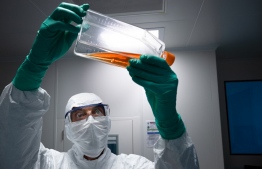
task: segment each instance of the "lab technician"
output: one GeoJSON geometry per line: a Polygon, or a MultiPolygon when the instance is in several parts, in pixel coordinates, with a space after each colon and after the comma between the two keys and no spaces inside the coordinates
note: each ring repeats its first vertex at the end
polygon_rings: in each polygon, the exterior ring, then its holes
{"type": "Polygon", "coordinates": [[[67,152],[59,152],[55,150],[46,148],[41,142],[42,122],[42,117],[48,110],[50,103],[50,97],[44,89],[40,88],[41,82],[49,66],[55,61],[62,57],[68,50],[79,33],[82,19],[86,14],[89,5],[85,4],[81,6],[67,3],[61,3],[47,19],[42,24],[39,30],[31,50],[19,68],[12,82],[6,86],[1,95],[0,102],[0,168],[3,169],[71,169],[155,169],[195,169],[199,168],[197,155],[193,144],[187,133],[181,117],[176,111],[176,97],[178,80],[175,74],[163,59],[157,57],[141,55],[140,59],[130,61],[130,65],[127,69],[134,82],[144,87],[147,98],[152,110],[161,136],[154,146],[154,163],[141,156],[132,154],[128,155],[124,154],[118,155],[113,154],[107,146],[107,138],[110,128],[109,108],[97,95],[90,93],[82,93],[72,96],[67,103],[65,114],[65,121],[66,135],[74,144],[72,148],[67,152]],[[72,22],[79,24],[76,26],[70,23],[72,22]]]}

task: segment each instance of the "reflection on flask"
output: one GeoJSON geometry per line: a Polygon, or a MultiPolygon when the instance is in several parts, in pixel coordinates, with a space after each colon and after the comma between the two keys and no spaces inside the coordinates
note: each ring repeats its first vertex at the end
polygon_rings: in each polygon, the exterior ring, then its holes
{"type": "MultiPolygon", "coordinates": [[[[83,57],[92,58],[96,60],[97,60],[113,65],[125,68],[129,65],[129,60],[132,59],[139,59],[140,55],[140,54],[131,53],[125,52],[119,52],[115,53],[107,52],[99,52],[97,53],[89,53],[85,55],[82,55],[83,57]]],[[[173,63],[175,59],[175,57],[173,54],[166,51],[165,50],[163,54],[161,57],[165,59],[169,66],[171,66],[173,63]]]]}

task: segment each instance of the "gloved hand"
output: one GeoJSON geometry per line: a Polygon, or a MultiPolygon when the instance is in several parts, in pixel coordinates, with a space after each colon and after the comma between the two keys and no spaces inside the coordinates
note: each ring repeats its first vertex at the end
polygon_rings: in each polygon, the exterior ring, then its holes
{"type": "Polygon", "coordinates": [[[70,23],[74,21],[77,25],[82,23],[82,17],[84,17],[89,6],[87,3],[81,6],[78,6],[74,4],[65,3],[61,3],[45,21],[41,25],[31,50],[29,54],[19,68],[13,81],[13,85],[17,88],[24,91],[33,90],[39,88],[43,78],[49,66],[55,61],[62,57],[69,49],[76,38],[80,30],[80,25],[75,26],[70,23]]]}
{"type": "Polygon", "coordinates": [[[175,139],[181,136],[185,131],[185,127],[183,122],[180,116],[176,110],[176,100],[178,81],[176,74],[172,70],[168,65],[164,59],[158,57],[142,55],[139,59],[132,59],[129,61],[130,65],[127,68],[132,79],[136,83],[144,87],[148,101],[152,109],[159,132],[162,138],[168,140],[175,139]]]}

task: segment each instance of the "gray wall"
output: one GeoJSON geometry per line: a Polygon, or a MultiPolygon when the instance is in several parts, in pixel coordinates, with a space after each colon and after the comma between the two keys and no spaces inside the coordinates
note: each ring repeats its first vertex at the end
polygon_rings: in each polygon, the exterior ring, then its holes
{"type": "MultiPolygon", "coordinates": [[[[43,80],[42,87],[48,91],[52,98],[50,109],[44,116],[44,121],[42,141],[46,147],[56,149],[60,151],[65,151],[71,146],[67,139],[63,137],[64,121],[64,108],[69,97],[74,94],[81,92],[93,92],[97,94],[102,98],[104,102],[109,104],[111,108],[112,126],[112,134],[120,134],[120,152],[128,154],[133,153],[144,156],[153,161],[153,149],[146,146],[146,128],[145,124],[146,120],[153,120],[154,118],[142,88],[133,82],[125,69],[112,66],[75,56],[69,52],[70,56],[58,61],[51,66],[43,80]]],[[[183,51],[173,52],[176,56],[176,60],[172,67],[179,79],[179,83],[177,101],[177,108],[185,123],[189,134],[195,144],[199,159],[201,169],[221,169],[224,167],[222,147],[222,143],[219,108],[217,78],[216,60],[215,51],[183,51]]],[[[1,72],[1,76],[7,76],[5,83],[9,82],[20,62],[10,63],[5,63],[1,62],[1,66],[11,73],[7,75],[1,72]]]]}
{"type": "MultiPolygon", "coordinates": [[[[109,104],[111,108],[112,125],[114,130],[112,134],[120,134],[120,153],[134,153],[144,156],[153,161],[153,153],[152,148],[146,148],[146,129],[145,124],[146,120],[153,120],[154,118],[145,96],[143,89],[132,81],[125,69],[112,66],[86,59],[73,56],[59,61],[51,67],[43,83],[43,88],[47,89],[52,97],[52,105],[50,110],[43,120],[45,120],[42,140],[47,147],[54,148],[61,151],[65,151],[71,146],[66,138],[62,139],[64,123],[64,108],[69,97],[74,94],[81,92],[93,92],[97,94],[102,98],[104,102],[109,104]],[[125,141],[124,138],[130,138],[125,141]]],[[[186,124],[188,131],[196,146],[198,153],[201,168],[205,169],[214,168],[223,169],[222,143],[221,136],[218,97],[215,51],[192,51],[184,52],[180,52],[174,52],[177,57],[172,69],[177,73],[179,80],[178,96],[177,105],[178,110],[186,124]]]]}
{"type": "Polygon", "coordinates": [[[262,155],[230,155],[228,132],[227,116],[226,107],[224,85],[224,81],[239,80],[255,80],[262,79],[262,53],[260,49],[261,45],[255,44],[250,45],[249,43],[244,43],[238,44],[233,45],[223,46],[217,49],[216,53],[217,57],[217,66],[219,94],[220,106],[222,134],[225,169],[243,169],[245,165],[262,166],[262,155]]]}

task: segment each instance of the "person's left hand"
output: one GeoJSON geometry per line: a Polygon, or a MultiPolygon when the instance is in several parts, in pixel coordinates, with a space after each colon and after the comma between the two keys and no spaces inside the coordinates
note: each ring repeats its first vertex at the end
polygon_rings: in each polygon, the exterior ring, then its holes
{"type": "Polygon", "coordinates": [[[165,139],[174,139],[180,137],[184,133],[185,129],[183,122],[176,110],[176,100],[178,81],[176,74],[172,70],[168,65],[164,59],[158,57],[142,55],[139,59],[134,59],[130,60],[130,64],[127,68],[132,79],[136,83],[144,87],[148,101],[151,107],[156,120],[156,124],[159,130],[161,136],[165,139]]]}

